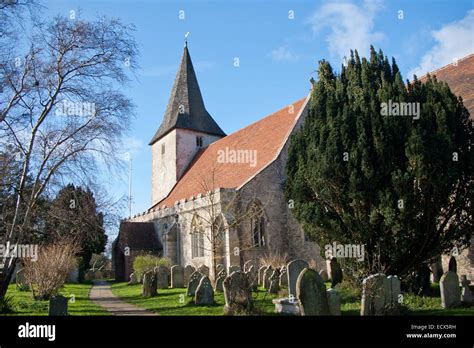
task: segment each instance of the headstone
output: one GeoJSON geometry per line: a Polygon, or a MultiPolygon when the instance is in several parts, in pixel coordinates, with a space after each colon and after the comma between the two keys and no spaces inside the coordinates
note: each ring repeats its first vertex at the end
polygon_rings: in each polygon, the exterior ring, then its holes
{"type": "Polygon", "coordinates": [[[268,293],[272,294],[276,294],[279,292],[280,288],[279,284],[280,272],[278,269],[275,269],[270,277],[270,287],[269,285],[268,293]]]}
{"type": "Polygon", "coordinates": [[[223,292],[223,283],[226,277],[226,275],[220,275],[216,280],[215,288],[215,292],[223,292]]]}
{"type": "Polygon", "coordinates": [[[457,262],[455,257],[453,256],[451,256],[449,260],[448,267],[448,271],[450,271],[456,273],[457,273],[457,262]]]}
{"type": "Polygon", "coordinates": [[[16,288],[21,291],[29,291],[30,289],[29,285],[27,282],[25,275],[25,270],[26,269],[22,268],[16,272],[16,288]]]}
{"type": "Polygon", "coordinates": [[[205,277],[204,276],[203,274],[198,271],[196,271],[190,276],[187,288],[187,296],[194,296],[197,288],[200,282],[201,278],[205,277]]]}
{"type": "Polygon", "coordinates": [[[319,274],[325,283],[326,282],[329,280],[328,274],[326,270],[321,270],[319,273],[319,274]]]}
{"type": "Polygon", "coordinates": [[[285,269],[280,273],[279,280],[279,286],[281,287],[285,287],[285,289],[288,285],[288,278],[286,269],[285,269]]]}
{"type": "Polygon", "coordinates": [[[218,274],[218,277],[222,276],[226,277],[227,275],[227,273],[225,269],[221,270],[218,274]]]}
{"type": "Polygon", "coordinates": [[[341,315],[341,302],[340,297],[338,293],[334,288],[331,288],[327,290],[327,292],[328,302],[330,314],[336,316],[341,315]]]}
{"type": "Polygon", "coordinates": [[[361,312],[361,316],[375,315],[379,315],[383,314],[383,309],[385,305],[385,282],[386,276],[383,274],[378,273],[378,274],[371,275],[363,280],[362,285],[363,289],[362,291],[361,312]]]}
{"type": "Polygon", "coordinates": [[[224,309],[224,314],[231,315],[239,313],[251,313],[253,308],[253,300],[252,295],[250,290],[250,286],[248,277],[244,273],[240,271],[236,271],[226,278],[223,283],[224,291],[225,304],[224,309]]]}
{"type": "Polygon", "coordinates": [[[472,304],[474,299],[471,291],[469,287],[470,282],[471,281],[467,279],[466,275],[461,275],[461,279],[460,283],[462,287],[461,296],[461,302],[467,304],[472,304]]]}
{"type": "Polygon", "coordinates": [[[194,267],[191,265],[186,265],[184,269],[184,285],[187,286],[189,281],[190,276],[196,271],[195,267],[194,267]]]}
{"type": "Polygon", "coordinates": [[[251,291],[256,291],[258,287],[258,272],[255,267],[254,265],[251,265],[248,270],[248,271],[244,273],[246,274],[249,280],[251,291]]]}
{"type": "Polygon", "coordinates": [[[241,271],[241,270],[240,266],[236,265],[233,265],[229,267],[229,274],[233,274],[232,273],[237,271],[241,271]]]}
{"type": "Polygon", "coordinates": [[[342,270],[336,258],[332,258],[330,262],[331,283],[331,287],[335,287],[338,283],[341,283],[343,279],[343,275],[342,270]]]}
{"type": "Polygon", "coordinates": [[[444,272],[443,273],[443,269],[441,261],[439,260],[440,261],[435,262],[430,265],[430,269],[432,273],[432,276],[433,282],[439,283],[440,280],[444,272]]]}
{"type": "Polygon", "coordinates": [[[264,284],[264,273],[267,267],[268,266],[260,266],[258,270],[258,284],[259,286],[263,286],[264,284]]]}
{"type": "Polygon", "coordinates": [[[461,302],[461,292],[459,286],[459,280],[458,276],[455,272],[449,271],[442,276],[440,281],[441,305],[444,308],[454,308],[460,306],[461,302]]]}
{"type": "Polygon", "coordinates": [[[143,276],[142,295],[144,297],[155,297],[157,294],[157,280],[156,273],[153,271],[146,271],[143,276]]]}
{"type": "Polygon", "coordinates": [[[218,264],[216,267],[216,273],[218,274],[223,270],[225,270],[225,266],[222,264],[218,264]]]}
{"type": "Polygon", "coordinates": [[[308,263],[306,261],[297,259],[292,261],[287,264],[288,286],[288,292],[290,297],[296,298],[296,285],[299,275],[302,271],[304,269],[309,267],[308,263]]]}
{"type": "Polygon", "coordinates": [[[391,304],[398,304],[399,302],[399,298],[401,294],[401,283],[398,277],[391,275],[384,279],[384,297],[385,295],[384,305],[391,304]]]}
{"type": "Polygon", "coordinates": [[[308,268],[304,268],[300,273],[297,280],[296,287],[297,298],[300,306],[301,315],[330,315],[328,300],[325,284],[319,275],[315,270],[308,268]]]}
{"type": "Polygon", "coordinates": [[[66,297],[59,295],[55,296],[50,297],[49,305],[49,316],[67,316],[68,314],[68,300],[66,297]]]}
{"type": "Polygon", "coordinates": [[[250,267],[254,266],[254,269],[257,270],[258,270],[259,266],[259,264],[258,260],[254,259],[253,259],[246,261],[244,264],[244,272],[248,272],[250,268],[250,267]]]}
{"type": "Polygon", "coordinates": [[[138,284],[138,281],[135,273],[131,273],[130,275],[130,279],[128,283],[129,285],[133,285],[138,284]]]}
{"type": "Polygon", "coordinates": [[[160,289],[167,289],[168,287],[168,271],[166,267],[161,265],[156,267],[155,266],[154,272],[155,270],[157,281],[157,288],[160,289]]]}
{"type": "Polygon", "coordinates": [[[201,265],[198,269],[199,272],[204,275],[208,277],[209,277],[209,267],[203,264],[204,265],[201,265]]]}
{"type": "Polygon", "coordinates": [[[175,265],[171,267],[171,288],[183,288],[184,286],[184,267],[183,267],[179,265],[175,265]]]}
{"type": "Polygon", "coordinates": [[[267,290],[269,289],[270,285],[270,278],[273,273],[273,269],[272,266],[268,266],[265,271],[264,273],[263,280],[263,287],[267,290]]]}
{"type": "Polygon", "coordinates": [[[197,287],[195,292],[194,301],[195,305],[205,305],[203,306],[215,304],[214,303],[214,291],[212,287],[211,282],[208,276],[203,276],[200,281],[198,287],[197,287]]]}

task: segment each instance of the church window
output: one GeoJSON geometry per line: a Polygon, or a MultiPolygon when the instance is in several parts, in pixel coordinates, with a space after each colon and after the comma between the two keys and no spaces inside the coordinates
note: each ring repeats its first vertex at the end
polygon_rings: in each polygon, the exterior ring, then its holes
{"type": "Polygon", "coordinates": [[[163,144],[165,143],[161,144],[161,154],[164,155],[165,153],[165,144],[163,144]]]}
{"type": "Polygon", "coordinates": [[[202,136],[196,136],[196,146],[198,147],[202,147],[203,145],[203,140],[202,136]]]}
{"type": "Polygon", "coordinates": [[[255,203],[251,205],[249,213],[250,219],[250,224],[253,246],[256,247],[261,247],[265,246],[265,220],[262,207],[261,208],[260,204],[255,203]]]}
{"type": "Polygon", "coordinates": [[[196,216],[193,219],[191,226],[191,246],[192,258],[201,257],[205,256],[204,255],[204,230],[202,224],[196,216]]]}

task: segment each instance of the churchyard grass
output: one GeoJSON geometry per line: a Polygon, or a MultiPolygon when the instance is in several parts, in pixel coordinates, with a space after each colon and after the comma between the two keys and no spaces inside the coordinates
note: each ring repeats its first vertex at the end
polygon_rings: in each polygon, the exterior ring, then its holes
{"type": "MultiPolygon", "coordinates": [[[[98,306],[89,299],[89,294],[92,284],[65,284],[63,288],[60,290],[60,294],[68,298],[69,299],[68,308],[68,314],[74,316],[83,316],[108,315],[108,312],[98,306]]],[[[7,293],[7,295],[13,299],[14,306],[13,307],[14,313],[0,314],[1,315],[14,315],[37,316],[43,316],[48,315],[48,311],[49,301],[37,301],[33,299],[31,291],[21,291],[17,290],[15,284],[11,284],[7,293]]]]}

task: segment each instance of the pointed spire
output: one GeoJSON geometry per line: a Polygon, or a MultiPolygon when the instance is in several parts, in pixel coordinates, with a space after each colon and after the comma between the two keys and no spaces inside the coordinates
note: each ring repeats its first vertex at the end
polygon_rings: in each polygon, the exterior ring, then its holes
{"type": "Polygon", "coordinates": [[[225,134],[208,112],[205,107],[188,49],[187,44],[185,40],[185,46],[179,69],[176,76],[163,120],[160,127],[150,142],[151,145],[172,130],[178,128],[194,130],[214,135],[225,136],[225,134]]]}

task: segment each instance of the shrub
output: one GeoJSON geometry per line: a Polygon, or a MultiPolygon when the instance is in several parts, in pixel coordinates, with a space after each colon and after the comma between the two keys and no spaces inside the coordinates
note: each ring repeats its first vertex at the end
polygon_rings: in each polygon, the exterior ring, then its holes
{"type": "Polygon", "coordinates": [[[51,244],[47,244],[39,247],[38,257],[36,261],[30,259],[24,260],[25,268],[25,278],[30,285],[33,293],[33,297],[37,300],[48,300],[52,296],[58,294],[59,290],[65,283],[70,273],[76,265],[75,255],[79,250],[78,246],[69,238],[63,238],[51,244]]]}
{"type": "Polygon", "coordinates": [[[0,313],[4,314],[11,313],[13,312],[14,302],[13,297],[9,296],[6,296],[2,299],[0,299],[0,313]]]}
{"type": "Polygon", "coordinates": [[[143,274],[148,271],[153,269],[158,266],[165,266],[169,268],[171,265],[170,259],[166,258],[161,258],[157,256],[153,255],[139,255],[134,259],[133,266],[134,271],[136,276],[139,281],[143,274]]]}
{"type": "Polygon", "coordinates": [[[265,253],[265,255],[260,258],[260,264],[264,266],[272,266],[273,269],[280,268],[285,265],[288,261],[288,254],[285,252],[281,252],[278,250],[270,250],[269,252],[265,253]]]}

